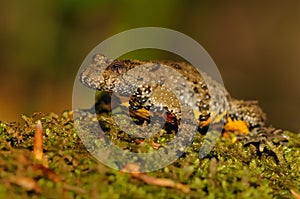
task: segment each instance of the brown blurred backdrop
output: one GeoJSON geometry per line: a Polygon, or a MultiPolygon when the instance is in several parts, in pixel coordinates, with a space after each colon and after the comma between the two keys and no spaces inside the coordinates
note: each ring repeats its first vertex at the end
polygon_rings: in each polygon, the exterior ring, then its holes
{"type": "Polygon", "coordinates": [[[13,121],[20,120],[20,113],[30,114],[35,111],[52,112],[59,113],[66,109],[71,109],[72,99],[72,88],[75,76],[85,56],[99,43],[112,35],[128,29],[146,26],[156,26],[174,29],[190,36],[199,42],[210,54],[218,66],[226,86],[233,96],[244,99],[258,99],[268,115],[269,122],[275,126],[300,132],[299,118],[300,102],[300,80],[298,76],[300,72],[300,1],[296,0],[281,1],[247,2],[238,1],[222,2],[213,1],[208,3],[192,0],[188,1],[172,0],[158,1],[154,0],[145,2],[137,0],[125,1],[94,0],[90,1],[71,0],[55,1],[46,0],[42,1],[33,0],[29,1],[21,1],[13,0],[0,2],[0,101],[0,120],[13,121]]]}

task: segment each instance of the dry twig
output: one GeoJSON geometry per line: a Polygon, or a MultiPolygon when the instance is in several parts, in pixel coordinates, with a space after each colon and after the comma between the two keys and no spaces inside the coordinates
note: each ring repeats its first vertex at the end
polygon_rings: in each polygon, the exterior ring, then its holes
{"type": "Polygon", "coordinates": [[[290,189],[290,191],[292,194],[296,199],[300,199],[300,193],[295,192],[293,189],[290,189]]]}
{"type": "Polygon", "coordinates": [[[36,126],[36,128],[34,136],[34,150],[33,148],[34,157],[38,160],[42,161],[43,159],[43,128],[40,120],[38,120],[36,126]]]}
{"type": "Polygon", "coordinates": [[[130,175],[135,178],[139,179],[145,182],[145,183],[159,186],[175,188],[180,190],[186,193],[190,192],[190,187],[181,183],[178,183],[172,180],[163,178],[157,178],[149,176],[144,173],[139,172],[139,167],[136,165],[132,164],[128,164],[123,170],[123,171],[130,172],[130,175]]]}

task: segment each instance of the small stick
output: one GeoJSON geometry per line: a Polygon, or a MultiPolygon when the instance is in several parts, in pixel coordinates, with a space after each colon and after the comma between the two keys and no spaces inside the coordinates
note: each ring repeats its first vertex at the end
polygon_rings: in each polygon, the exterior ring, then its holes
{"type": "Polygon", "coordinates": [[[295,198],[296,199],[300,199],[300,193],[298,193],[292,189],[290,189],[290,191],[295,198]]]}
{"type": "Polygon", "coordinates": [[[190,187],[186,185],[176,182],[170,179],[152,177],[138,171],[139,170],[139,166],[134,164],[128,163],[122,171],[129,172],[131,176],[140,180],[141,180],[146,183],[149,184],[165,187],[169,187],[178,189],[185,193],[191,192],[190,191],[190,187]]]}
{"type": "Polygon", "coordinates": [[[43,157],[43,128],[40,120],[38,120],[36,126],[36,128],[34,136],[34,150],[33,148],[34,157],[38,160],[42,161],[43,157]]]}

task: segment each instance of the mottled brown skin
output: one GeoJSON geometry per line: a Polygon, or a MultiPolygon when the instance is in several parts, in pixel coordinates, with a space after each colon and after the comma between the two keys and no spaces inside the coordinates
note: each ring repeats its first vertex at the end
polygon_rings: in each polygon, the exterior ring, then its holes
{"type": "MultiPolygon", "coordinates": [[[[264,126],[266,118],[264,113],[258,105],[256,101],[246,101],[233,99],[222,85],[203,72],[199,73],[196,68],[189,64],[184,62],[160,61],[153,61],[123,60],[112,60],[101,54],[96,54],[93,58],[91,64],[86,67],[80,75],[80,79],[83,84],[90,88],[110,92],[116,92],[121,96],[125,96],[129,97],[129,109],[132,111],[143,109],[149,110],[149,108],[162,109],[171,114],[171,118],[175,118],[176,120],[180,120],[180,115],[181,111],[177,101],[171,91],[164,87],[165,80],[165,76],[172,78],[178,87],[178,92],[182,100],[194,110],[199,111],[199,121],[208,121],[215,113],[214,117],[222,113],[227,110],[226,118],[230,117],[233,120],[239,120],[243,121],[251,128],[264,126]],[[159,83],[137,86],[135,85],[140,85],[138,78],[141,73],[146,73],[153,74],[157,77],[163,73],[168,74],[168,71],[165,66],[175,70],[184,77],[184,81],[174,75],[162,75],[162,79],[159,83]],[[132,83],[118,83],[128,71],[142,65],[146,65],[146,71],[137,72],[132,75],[127,77],[132,83]],[[186,86],[193,89],[193,93],[185,91],[186,86]],[[221,110],[216,108],[221,106],[221,110]]],[[[150,75],[150,78],[155,78],[150,75]]]]}

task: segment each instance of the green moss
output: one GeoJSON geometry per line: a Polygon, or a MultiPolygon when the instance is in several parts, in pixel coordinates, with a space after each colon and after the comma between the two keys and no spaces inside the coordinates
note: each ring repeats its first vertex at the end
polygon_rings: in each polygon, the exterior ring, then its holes
{"type": "MultiPolygon", "coordinates": [[[[101,164],[87,151],[76,133],[70,112],[66,111],[60,116],[53,114],[46,115],[42,113],[36,113],[31,116],[22,115],[24,123],[16,123],[0,122],[0,181],[0,198],[109,198],[204,198],[291,198],[290,189],[300,193],[300,134],[289,132],[284,133],[289,136],[288,142],[269,141],[261,152],[256,144],[244,144],[240,142],[233,144],[225,138],[220,138],[211,152],[203,159],[198,159],[198,152],[203,140],[203,135],[197,134],[192,145],[187,149],[185,154],[172,164],[158,171],[146,173],[150,176],[171,179],[176,182],[188,185],[192,190],[188,193],[184,193],[178,189],[146,184],[140,180],[133,178],[130,174],[111,169],[101,164]],[[36,120],[41,120],[45,131],[44,138],[44,152],[49,164],[49,168],[60,179],[58,183],[44,171],[35,168],[41,164],[32,157],[33,141],[36,120]],[[29,190],[13,181],[12,177],[19,179],[24,176],[33,179],[41,188],[41,192],[29,190]]],[[[109,137],[120,147],[126,146],[128,150],[137,151],[147,151],[152,150],[151,141],[156,141],[163,145],[173,138],[172,134],[162,131],[160,135],[152,140],[147,140],[142,144],[133,143],[131,137],[115,128],[108,114],[99,115],[103,127],[106,127],[109,137]]]]}

